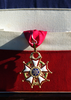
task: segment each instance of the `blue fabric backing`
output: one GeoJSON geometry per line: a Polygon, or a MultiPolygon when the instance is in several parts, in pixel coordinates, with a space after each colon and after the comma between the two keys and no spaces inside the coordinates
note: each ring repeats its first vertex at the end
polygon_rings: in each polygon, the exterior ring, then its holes
{"type": "Polygon", "coordinates": [[[0,9],[4,9],[13,8],[71,8],[71,0],[0,0],[0,9]]]}

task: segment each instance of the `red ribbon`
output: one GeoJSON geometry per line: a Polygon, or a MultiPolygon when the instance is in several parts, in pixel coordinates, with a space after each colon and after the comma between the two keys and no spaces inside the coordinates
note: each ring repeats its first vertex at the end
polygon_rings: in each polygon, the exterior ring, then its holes
{"type": "Polygon", "coordinates": [[[31,47],[33,47],[33,43],[35,42],[37,48],[42,42],[43,42],[47,33],[47,31],[35,30],[27,30],[29,31],[25,31],[23,32],[27,40],[31,47]]]}

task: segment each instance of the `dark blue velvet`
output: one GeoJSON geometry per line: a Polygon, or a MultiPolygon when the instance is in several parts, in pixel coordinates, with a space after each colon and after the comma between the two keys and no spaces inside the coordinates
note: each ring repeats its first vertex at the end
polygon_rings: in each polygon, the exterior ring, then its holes
{"type": "Polygon", "coordinates": [[[0,9],[14,8],[71,8],[71,0],[0,0],[0,9]]]}

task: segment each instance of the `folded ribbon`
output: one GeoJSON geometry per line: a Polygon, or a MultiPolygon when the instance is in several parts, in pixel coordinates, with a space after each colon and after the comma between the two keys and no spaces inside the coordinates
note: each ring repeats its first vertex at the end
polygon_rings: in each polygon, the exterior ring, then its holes
{"type": "Polygon", "coordinates": [[[27,30],[29,31],[25,31],[23,32],[28,42],[31,47],[34,47],[33,43],[34,44],[35,42],[37,48],[44,40],[47,33],[47,31],[35,30],[27,30]]]}

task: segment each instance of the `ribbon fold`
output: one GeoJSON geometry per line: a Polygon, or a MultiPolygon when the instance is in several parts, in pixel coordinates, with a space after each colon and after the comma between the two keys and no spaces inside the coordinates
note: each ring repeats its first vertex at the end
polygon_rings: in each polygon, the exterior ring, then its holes
{"type": "Polygon", "coordinates": [[[35,30],[27,30],[29,31],[25,31],[23,32],[28,42],[31,47],[34,47],[34,42],[37,48],[40,44],[41,45],[45,38],[47,33],[47,31],[35,30]]]}

